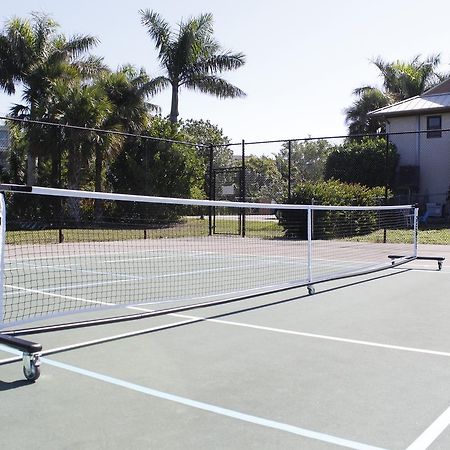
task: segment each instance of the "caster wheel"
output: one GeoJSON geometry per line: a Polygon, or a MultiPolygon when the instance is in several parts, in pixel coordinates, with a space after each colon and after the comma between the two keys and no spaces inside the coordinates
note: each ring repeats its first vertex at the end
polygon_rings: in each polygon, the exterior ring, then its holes
{"type": "Polygon", "coordinates": [[[23,371],[24,375],[27,380],[30,381],[35,381],[39,378],[40,374],[40,367],[32,365],[31,369],[29,370],[27,370],[24,366],[23,371]]]}
{"type": "Polygon", "coordinates": [[[27,380],[33,382],[37,380],[40,376],[40,360],[38,355],[34,355],[27,357],[30,359],[26,361],[24,361],[23,372],[24,375],[27,380]]]}

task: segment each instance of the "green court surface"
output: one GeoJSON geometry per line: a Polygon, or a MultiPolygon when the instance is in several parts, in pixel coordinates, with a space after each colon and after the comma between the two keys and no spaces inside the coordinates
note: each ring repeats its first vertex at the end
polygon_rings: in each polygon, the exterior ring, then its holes
{"type": "MultiPolygon", "coordinates": [[[[229,304],[130,322],[27,336],[43,345],[41,376],[34,384],[24,380],[20,362],[0,365],[2,448],[21,449],[31,446],[37,449],[325,449],[344,448],[367,449],[450,449],[450,334],[448,330],[450,315],[450,250],[445,246],[422,246],[420,254],[447,257],[440,272],[435,261],[417,261],[375,274],[318,284],[314,296],[302,288],[229,304]],[[80,348],[44,355],[55,349],[81,343],[80,348]],[[88,345],[89,340],[118,336],[111,342],[88,345]],[[145,334],[129,337],[119,336],[137,330],[147,330],[145,334]]],[[[0,347],[0,362],[15,357],[14,350],[0,347]]],[[[123,308],[126,314],[146,310],[151,306],[141,305],[132,309],[123,308]]],[[[90,312],[68,317],[86,319],[90,312]]]]}
{"type": "Polygon", "coordinates": [[[5,326],[55,315],[116,305],[143,304],[156,310],[194,303],[199,303],[223,297],[232,297],[308,283],[310,271],[313,280],[328,279],[390,265],[389,254],[411,254],[412,245],[354,242],[344,240],[326,241],[315,241],[311,251],[311,263],[308,265],[308,247],[306,242],[297,240],[277,240],[214,236],[185,238],[134,240],[106,242],[77,242],[59,244],[15,245],[8,246],[4,275],[4,301],[1,309],[5,326]]]}

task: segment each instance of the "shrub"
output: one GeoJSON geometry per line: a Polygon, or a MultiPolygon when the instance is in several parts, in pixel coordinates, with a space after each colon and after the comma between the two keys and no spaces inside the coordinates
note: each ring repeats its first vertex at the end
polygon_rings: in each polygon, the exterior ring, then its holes
{"type": "Polygon", "coordinates": [[[371,138],[367,137],[360,141],[353,140],[345,142],[342,146],[336,147],[328,156],[325,167],[325,179],[336,179],[348,183],[357,183],[372,187],[385,185],[392,186],[394,180],[396,167],[398,163],[399,157],[395,145],[390,144],[386,150],[386,139],[382,138],[371,138]]]}
{"type": "MultiPolygon", "coordinates": [[[[349,184],[334,180],[330,180],[322,182],[303,183],[296,186],[291,199],[292,204],[312,204],[346,206],[370,206],[379,205],[384,193],[384,188],[380,187],[371,188],[357,184],[349,184]]],[[[339,238],[370,233],[379,226],[377,214],[373,212],[333,211],[324,211],[316,210],[314,214],[314,239],[326,239],[339,238]]],[[[307,239],[307,210],[280,210],[279,218],[286,237],[301,239],[307,239]]]]}

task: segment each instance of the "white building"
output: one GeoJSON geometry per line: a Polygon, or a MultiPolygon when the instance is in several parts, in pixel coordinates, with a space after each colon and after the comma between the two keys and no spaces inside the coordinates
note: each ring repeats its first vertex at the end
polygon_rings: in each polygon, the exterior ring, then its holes
{"type": "Polygon", "coordinates": [[[386,129],[389,134],[390,141],[394,143],[400,156],[398,171],[398,186],[407,193],[417,194],[418,198],[423,204],[427,203],[429,212],[433,215],[449,214],[450,202],[449,198],[450,192],[450,78],[435,87],[420,95],[377,110],[369,114],[374,117],[383,117],[386,121],[386,129]]]}

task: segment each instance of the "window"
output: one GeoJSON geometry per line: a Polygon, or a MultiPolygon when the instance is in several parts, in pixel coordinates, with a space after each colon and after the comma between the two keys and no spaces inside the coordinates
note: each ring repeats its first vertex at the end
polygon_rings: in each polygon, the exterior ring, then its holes
{"type": "Polygon", "coordinates": [[[440,138],[442,134],[441,131],[442,126],[441,125],[441,116],[428,116],[427,119],[427,138],[440,138]]]}

